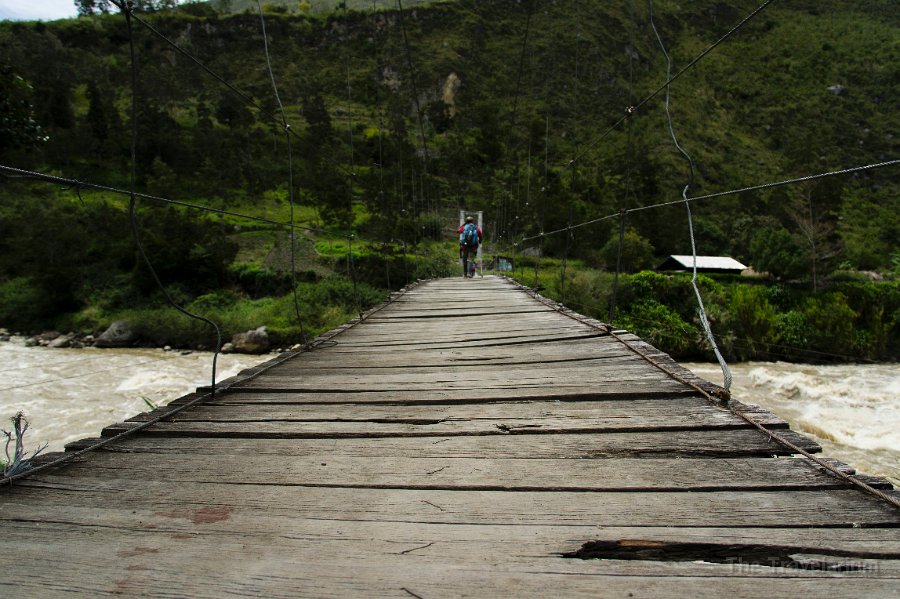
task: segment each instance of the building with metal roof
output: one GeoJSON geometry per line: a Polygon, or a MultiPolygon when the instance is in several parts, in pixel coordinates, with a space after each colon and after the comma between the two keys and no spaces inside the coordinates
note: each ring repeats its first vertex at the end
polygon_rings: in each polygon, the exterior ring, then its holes
{"type": "MultiPolygon", "coordinates": [[[[696,266],[698,272],[709,273],[740,274],[749,267],[732,258],[720,256],[696,256],[696,266]]],[[[658,271],[693,271],[694,265],[694,257],[690,255],[670,255],[655,269],[658,271]]]]}

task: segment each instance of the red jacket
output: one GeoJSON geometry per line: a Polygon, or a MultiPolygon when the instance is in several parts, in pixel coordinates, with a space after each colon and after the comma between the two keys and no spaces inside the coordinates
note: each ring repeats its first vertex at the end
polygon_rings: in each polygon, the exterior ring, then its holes
{"type": "MultiPolygon", "coordinates": [[[[478,226],[476,224],[479,245],[482,242],[483,238],[483,234],[482,229],[478,226]]],[[[458,234],[462,236],[463,230],[464,228],[467,223],[462,224],[458,229],[458,234]]],[[[461,242],[460,246],[463,247],[463,245],[461,242]]]]}

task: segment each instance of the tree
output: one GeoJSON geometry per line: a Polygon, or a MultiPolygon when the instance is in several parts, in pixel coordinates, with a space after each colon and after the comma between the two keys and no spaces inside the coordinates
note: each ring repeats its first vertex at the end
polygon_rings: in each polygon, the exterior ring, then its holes
{"type": "MultiPolygon", "coordinates": [[[[144,249],[151,261],[157,274],[165,285],[175,284],[194,293],[204,293],[222,286],[227,280],[227,269],[237,252],[237,247],[227,236],[225,227],[207,218],[180,212],[170,207],[146,206],[139,216],[139,230],[144,249]]],[[[147,295],[156,289],[156,284],[143,260],[135,259],[132,274],[134,284],[147,295]]]]}
{"type": "Polygon", "coordinates": [[[37,145],[50,139],[43,132],[35,117],[35,110],[33,102],[33,88],[29,82],[14,72],[10,65],[4,65],[0,70],[0,153],[12,148],[37,145]]]}
{"type": "Polygon", "coordinates": [[[802,247],[790,233],[785,228],[765,228],[758,231],[753,237],[750,244],[750,255],[753,268],[762,272],[768,272],[778,278],[795,278],[803,275],[806,270],[806,255],[802,247]]]}
{"type": "Polygon", "coordinates": [[[174,9],[178,5],[178,0],[134,0],[134,7],[136,11],[145,12],[150,12],[174,9]]]}
{"type": "Polygon", "coordinates": [[[114,147],[122,128],[122,122],[114,104],[111,91],[107,88],[102,89],[93,81],[87,85],[88,110],[85,119],[91,136],[95,142],[95,148],[99,159],[109,155],[105,151],[108,145],[114,147]]]}
{"type": "Polygon", "coordinates": [[[837,230],[843,246],[843,258],[854,268],[865,270],[890,269],[892,251],[896,252],[897,241],[900,237],[900,198],[885,190],[874,192],[862,189],[849,189],[843,201],[837,230]]]}
{"type": "Polygon", "coordinates": [[[101,145],[108,138],[109,130],[106,115],[107,108],[104,104],[102,95],[101,95],[95,82],[91,81],[88,86],[87,91],[89,106],[86,118],[93,136],[101,145]]]}
{"type": "Polygon", "coordinates": [[[78,16],[91,16],[97,14],[109,14],[111,4],[110,0],[75,0],[74,3],[77,9],[78,16]]]}
{"type": "Polygon", "coordinates": [[[249,128],[255,121],[254,115],[247,107],[244,101],[237,98],[232,94],[223,92],[216,104],[216,108],[214,114],[216,118],[220,123],[225,124],[232,128],[249,128]]]}
{"type": "Polygon", "coordinates": [[[807,246],[811,272],[812,290],[816,291],[818,287],[818,273],[821,262],[833,256],[835,252],[834,245],[827,242],[834,229],[833,225],[824,218],[816,209],[813,199],[814,184],[808,184],[802,186],[792,205],[788,207],[787,212],[797,226],[807,246]]]}
{"type": "MultiPolygon", "coordinates": [[[[654,248],[648,240],[642,237],[634,229],[630,229],[623,235],[621,253],[621,271],[626,272],[636,272],[652,266],[654,248]]],[[[601,258],[607,270],[616,270],[619,251],[619,239],[616,234],[607,242],[600,251],[601,258]]]]}
{"type": "Polygon", "coordinates": [[[303,96],[302,103],[302,113],[309,126],[298,141],[299,152],[306,160],[300,174],[300,182],[326,222],[346,227],[350,226],[352,214],[346,178],[336,171],[336,162],[332,157],[336,137],[324,99],[317,89],[303,96]]]}

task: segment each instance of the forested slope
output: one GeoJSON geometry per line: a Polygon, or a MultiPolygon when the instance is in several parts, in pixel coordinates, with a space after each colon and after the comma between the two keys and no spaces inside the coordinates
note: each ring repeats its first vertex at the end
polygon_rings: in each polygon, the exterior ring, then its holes
{"type": "MultiPolygon", "coordinates": [[[[272,67],[292,131],[294,196],[303,222],[375,242],[438,240],[450,229],[458,208],[486,211],[488,240],[500,251],[520,238],[631,209],[679,200],[691,173],[669,135],[660,92],[615,128],[609,128],[665,81],[665,59],[650,24],[650,4],[640,2],[502,1],[445,3],[372,11],[357,3],[338,7],[267,4],[265,17],[272,67]]],[[[688,195],[695,196],[898,158],[900,122],[900,14],[889,0],[846,1],[774,2],[677,79],[669,90],[673,129],[695,166],[688,195]]],[[[155,195],[281,218],[287,216],[287,149],[265,60],[259,16],[235,3],[195,4],[143,16],[153,27],[255,100],[251,106],[159,37],[136,24],[137,86],[137,169],[139,189],[155,195]]],[[[49,23],[0,23],[4,117],[0,139],[0,163],[118,187],[128,187],[131,95],[127,30],[121,15],[102,15],[49,23]]],[[[900,264],[900,185],[896,166],[694,203],[694,231],[701,255],[729,255],[785,280],[826,280],[833,271],[874,270],[890,275],[900,264]]],[[[79,309],[97,289],[126,282],[135,290],[145,278],[129,246],[122,201],[110,195],[82,193],[5,178],[1,187],[0,278],[66,295],[44,311],[79,309]],[[65,265],[74,243],[98,258],[45,274],[47,264],[65,265]],[[52,243],[34,229],[54,231],[52,243]]],[[[279,238],[225,218],[205,219],[142,204],[148,239],[158,236],[156,260],[188,301],[223,286],[247,293],[237,273],[251,265],[279,276],[286,264],[271,257],[279,238]]],[[[655,23],[677,72],[758,6],[755,1],[655,1],[652,6],[655,23]]],[[[669,254],[690,253],[689,229],[682,204],[629,213],[625,269],[636,271],[669,254]]],[[[590,265],[609,268],[618,235],[618,220],[612,219],[529,244],[531,252],[580,258],[590,265]]],[[[322,246],[311,246],[306,278],[312,282],[342,269],[341,263],[320,264],[322,246]]]]}

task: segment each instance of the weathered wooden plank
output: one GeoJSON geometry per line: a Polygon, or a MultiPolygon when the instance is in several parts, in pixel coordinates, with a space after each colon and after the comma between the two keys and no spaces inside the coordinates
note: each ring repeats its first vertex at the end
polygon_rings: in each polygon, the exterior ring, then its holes
{"type": "Polygon", "coordinates": [[[410,309],[406,310],[384,310],[371,318],[371,322],[380,322],[398,320],[437,318],[445,319],[450,318],[463,321],[471,317],[481,317],[499,315],[509,319],[524,314],[547,313],[554,313],[552,309],[534,304],[530,306],[512,307],[501,306],[494,308],[489,307],[468,309],[464,307],[446,311],[420,310],[410,309]]]}
{"type": "Polygon", "coordinates": [[[133,570],[103,577],[84,579],[84,566],[54,569],[52,575],[45,572],[18,585],[26,593],[48,598],[71,596],[66,590],[74,583],[75,592],[90,596],[111,594],[162,597],[186,596],[215,599],[230,596],[261,596],[275,599],[310,596],[327,598],[364,597],[441,597],[452,588],[454,597],[507,596],[513,588],[517,597],[546,597],[547,589],[573,597],[597,597],[598,587],[608,596],[636,596],[680,599],[687,596],[703,599],[727,596],[737,599],[769,599],[773,597],[804,596],[855,599],[862,597],[894,597],[895,579],[852,577],[785,577],[768,580],[772,575],[764,572],[731,579],[710,573],[692,577],[683,572],[654,576],[597,575],[592,573],[553,573],[540,570],[543,560],[536,560],[521,571],[490,570],[490,561],[467,568],[444,564],[416,565],[413,560],[405,567],[393,562],[373,564],[363,563],[340,569],[331,561],[321,567],[298,556],[253,557],[256,567],[246,564],[248,557],[235,547],[222,548],[221,558],[229,563],[233,560],[241,565],[227,568],[223,565],[206,568],[202,573],[191,577],[181,573],[174,576],[161,571],[168,565],[177,568],[180,564],[171,558],[156,566],[132,565],[133,570]],[[297,563],[310,564],[302,572],[298,572],[297,563]],[[263,562],[269,576],[258,574],[263,562]],[[183,595],[173,593],[172,588],[178,588],[183,595]]]}
{"type": "Polygon", "coordinates": [[[468,378],[479,379],[490,376],[495,378],[504,375],[508,377],[530,372],[537,368],[555,373],[566,374],[567,369],[593,369],[603,373],[633,371],[650,372],[660,375],[665,374],[639,358],[629,354],[599,356],[570,356],[560,355],[549,359],[534,355],[526,355],[519,358],[508,353],[492,359],[481,357],[479,352],[474,353],[455,350],[453,352],[405,352],[400,355],[388,352],[348,355],[331,354],[314,361],[294,360],[274,367],[269,371],[274,375],[290,374],[300,377],[320,374],[332,376],[338,371],[347,373],[382,377],[397,374],[426,374],[451,373],[468,378]]]}
{"type": "MultiPolygon", "coordinates": [[[[630,399],[668,399],[678,396],[693,396],[697,393],[692,389],[673,382],[664,386],[646,382],[634,382],[628,385],[593,386],[588,388],[563,385],[549,389],[540,387],[516,389],[471,388],[409,391],[396,389],[386,390],[365,390],[317,389],[301,390],[263,386],[266,381],[249,381],[235,386],[216,396],[226,403],[230,397],[241,396],[240,402],[250,400],[262,403],[283,404],[306,403],[395,403],[400,404],[489,403],[499,401],[538,398],[542,400],[576,401],[630,399]]],[[[172,401],[169,405],[184,403],[191,398],[193,394],[172,401]]]]}
{"type": "Polygon", "coordinates": [[[372,318],[366,321],[367,327],[365,332],[380,332],[389,327],[402,327],[414,329],[410,335],[415,338],[421,336],[426,331],[450,335],[461,332],[476,333],[480,331],[490,331],[499,326],[501,332],[509,332],[529,326],[536,332],[546,331],[551,333],[561,329],[570,329],[574,331],[595,332],[606,335],[605,332],[564,317],[555,312],[541,312],[518,313],[507,317],[496,314],[457,316],[452,315],[430,318],[419,318],[412,322],[398,322],[403,319],[380,318],[372,318]]]}
{"type": "Polygon", "coordinates": [[[397,315],[405,313],[412,313],[439,312],[446,315],[483,310],[499,311],[503,314],[513,313],[517,310],[524,310],[533,311],[536,307],[535,303],[525,298],[505,299],[502,295],[495,297],[483,297],[467,300],[454,300],[448,301],[440,299],[429,301],[398,301],[380,312],[380,314],[391,315],[397,315]]]}
{"type": "Polygon", "coordinates": [[[443,366],[409,366],[405,368],[377,369],[348,366],[337,368],[337,372],[331,369],[311,368],[298,372],[290,367],[275,367],[267,373],[266,380],[284,383],[296,380],[298,389],[308,385],[322,387],[329,381],[339,380],[340,388],[348,388],[347,385],[358,382],[368,385],[380,385],[394,387],[398,384],[422,384],[432,388],[436,384],[468,388],[474,386],[490,387],[495,385],[524,387],[539,384],[550,387],[562,382],[576,380],[585,385],[610,382],[623,382],[631,380],[673,380],[664,373],[648,364],[626,358],[600,361],[588,360],[568,362],[514,364],[497,366],[486,365],[476,369],[470,365],[462,364],[443,366]]]}
{"type": "MultiPolygon", "coordinates": [[[[729,421],[718,424],[692,423],[648,425],[638,420],[622,421],[599,419],[548,419],[538,420],[492,420],[442,421],[426,424],[398,422],[346,421],[207,421],[158,422],[143,430],[142,434],[166,436],[285,438],[292,439],[307,438],[358,437],[430,437],[453,436],[565,434],[580,435],[614,432],[673,431],[699,429],[717,429],[732,430],[749,427],[742,421],[729,421]]],[[[110,437],[135,427],[142,419],[137,417],[134,421],[113,424],[103,428],[101,435],[110,437]]]]}
{"type": "Polygon", "coordinates": [[[360,393],[382,392],[415,393],[430,396],[469,394],[474,401],[480,398],[514,399],[521,397],[538,396],[555,397],[561,394],[605,394],[625,397],[639,394],[643,390],[653,390],[659,393],[679,393],[685,388],[679,383],[668,379],[650,380],[636,376],[631,380],[594,377],[593,381],[575,382],[564,377],[535,377],[527,381],[517,382],[513,380],[483,380],[479,381],[457,380],[417,380],[413,377],[399,378],[392,381],[377,380],[366,380],[362,377],[356,377],[352,380],[344,380],[337,384],[322,379],[267,376],[264,380],[255,379],[237,384],[234,389],[266,389],[274,392],[295,391],[301,392],[360,393]]]}
{"type": "MultiPolygon", "coordinates": [[[[0,516],[3,528],[12,538],[49,536],[59,538],[70,528],[81,525],[81,534],[90,535],[88,528],[99,524],[99,530],[131,527],[145,538],[162,537],[153,540],[199,541],[205,538],[214,543],[240,533],[249,544],[282,547],[302,538],[323,545],[333,542],[349,557],[369,552],[413,556],[451,557],[462,562],[469,556],[474,562],[488,556],[531,557],[555,557],[578,550],[585,542],[596,541],[614,542],[638,539],[663,543],[706,543],[722,545],[749,545],[797,548],[803,552],[862,559],[900,560],[900,536],[895,528],[764,528],[742,527],[721,528],[703,527],[626,527],[558,524],[552,526],[447,524],[418,522],[334,521],[305,518],[302,513],[273,525],[263,520],[252,527],[241,526],[242,514],[231,510],[223,520],[234,521],[237,531],[224,526],[218,528],[206,526],[217,522],[212,511],[207,518],[168,518],[136,524],[127,511],[108,505],[101,520],[99,515],[81,511],[58,523],[37,523],[0,516]],[[360,539],[372,542],[373,546],[367,547],[360,539]]],[[[661,568],[665,562],[655,562],[661,568]]],[[[868,573],[877,577],[878,571],[868,573]]]]}
{"type": "MultiPolygon", "coordinates": [[[[418,322],[409,334],[398,335],[397,327],[402,326],[395,323],[381,328],[375,328],[381,323],[371,323],[372,328],[365,327],[355,333],[338,336],[339,344],[350,343],[363,343],[375,341],[390,340],[398,338],[405,340],[411,344],[424,341],[461,341],[471,338],[496,339],[538,336],[550,342],[588,335],[594,335],[605,342],[607,335],[602,331],[587,327],[570,325],[558,322],[548,323],[520,321],[511,322],[503,326],[499,323],[488,326],[447,327],[447,322],[442,319],[438,322],[446,326],[435,326],[439,323],[430,323],[430,327],[419,327],[418,322]]],[[[625,343],[616,343],[624,347],[625,343]]]]}
{"type": "Polygon", "coordinates": [[[70,591],[91,595],[114,594],[118,595],[223,597],[233,595],[277,597],[316,596],[332,597],[361,596],[445,596],[449,590],[464,596],[546,596],[547,588],[566,596],[597,596],[598,589],[610,596],[684,597],[720,597],[724,593],[737,598],[803,595],[837,597],[890,596],[896,582],[885,562],[850,558],[854,564],[872,564],[869,571],[847,573],[837,578],[834,573],[797,569],[785,573],[765,566],[736,564],[641,562],[617,560],[574,560],[543,554],[540,542],[503,543],[499,541],[388,540],[372,539],[371,527],[330,530],[333,538],[315,538],[303,533],[290,539],[286,534],[252,535],[239,539],[211,535],[144,530],[133,532],[134,542],[127,545],[117,543],[116,532],[101,528],[78,532],[95,540],[89,545],[49,544],[50,536],[71,537],[73,527],[55,523],[44,530],[28,522],[16,526],[14,542],[24,558],[38,565],[36,575],[16,581],[25,594],[55,595],[70,591]],[[216,555],[216,559],[197,562],[197,556],[216,555]],[[186,569],[184,563],[197,563],[194,568],[186,569]],[[374,552],[364,550],[371,543],[374,552]]]}
{"type": "Polygon", "coordinates": [[[499,338],[493,337],[482,337],[475,335],[468,338],[448,338],[437,332],[433,335],[431,340],[421,341],[413,341],[402,339],[380,343],[364,342],[356,343],[350,338],[340,338],[336,346],[353,348],[357,351],[384,351],[384,347],[397,348],[409,347],[411,352],[420,347],[439,349],[472,348],[473,350],[483,347],[505,346],[540,343],[551,341],[566,340],[577,340],[600,337],[601,333],[586,328],[583,332],[574,331],[566,335],[559,335],[553,332],[546,333],[540,332],[499,338]]]}
{"type": "MultiPolygon", "coordinates": [[[[747,422],[728,411],[703,404],[702,397],[678,401],[671,415],[661,411],[654,400],[633,400],[629,402],[608,402],[601,411],[596,402],[560,403],[552,402],[485,404],[448,404],[430,407],[382,405],[360,407],[353,404],[257,405],[206,405],[174,416],[148,429],[148,434],[215,436],[247,436],[251,430],[260,437],[365,436],[433,436],[450,435],[588,433],[709,429],[737,429],[751,427],[747,422]]],[[[110,436],[131,428],[131,423],[144,422],[157,415],[145,413],[104,429],[104,434],[110,436]]],[[[755,419],[771,429],[786,429],[787,423],[767,412],[760,412],[755,419]]],[[[157,413],[165,413],[168,408],[161,408],[157,413]]]]}
{"type": "Polygon", "coordinates": [[[608,353],[601,355],[587,353],[579,354],[552,353],[543,356],[536,352],[524,352],[519,356],[505,348],[493,348],[494,352],[472,352],[460,350],[448,350],[409,352],[385,352],[351,353],[310,355],[309,359],[291,361],[274,368],[273,374],[296,373],[300,376],[309,371],[336,371],[342,369],[355,370],[378,369],[383,372],[387,369],[462,368],[469,368],[468,373],[477,375],[488,369],[508,372],[511,367],[527,368],[537,366],[548,368],[557,368],[572,365],[591,366],[604,369],[615,368],[626,365],[638,366],[642,361],[630,353],[608,353]]]}
{"type": "Polygon", "coordinates": [[[614,386],[627,387],[633,384],[648,385],[657,385],[659,390],[672,391],[683,389],[684,385],[648,364],[620,364],[616,369],[600,369],[591,365],[585,366],[575,363],[551,368],[541,368],[533,366],[505,369],[484,369],[476,374],[461,376],[448,369],[423,369],[425,372],[375,373],[364,370],[351,371],[338,378],[329,373],[318,374],[312,373],[302,377],[283,376],[273,371],[268,371],[264,380],[254,379],[241,384],[239,388],[265,387],[300,390],[324,390],[330,387],[332,391],[362,391],[391,390],[406,391],[476,389],[514,389],[545,388],[549,392],[556,388],[571,387],[601,391],[614,386]]]}
{"type": "MultiPolygon", "coordinates": [[[[357,562],[371,565],[391,563],[401,566],[407,560],[425,566],[442,562],[466,569],[486,560],[498,572],[544,565],[539,570],[545,572],[606,574],[624,576],[642,576],[650,566],[657,576],[699,576],[743,577],[788,576],[794,578],[834,577],[835,573],[813,568],[776,568],[747,563],[704,563],[700,561],[573,560],[559,557],[579,541],[562,536],[587,535],[580,527],[533,527],[483,526],[417,524],[423,531],[417,534],[405,523],[394,523],[399,535],[391,538],[380,523],[344,522],[337,527],[334,523],[297,519],[282,531],[273,530],[249,531],[243,541],[245,553],[275,559],[276,554],[286,552],[300,563],[357,562]],[[499,535],[493,539],[483,536],[486,531],[499,535]]],[[[103,560],[96,547],[85,547],[89,555],[65,556],[58,547],[54,557],[68,563],[80,563],[90,555],[96,567],[105,563],[159,563],[164,554],[178,554],[186,550],[202,552],[202,548],[215,551],[215,543],[230,545],[240,540],[202,522],[194,527],[187,516],[170,523],[162,521],[155,530],[143,529],[136,535],[143,543],[125,548],[111,546],[117,559],[103,560]]],[[[850,574],[858,577],[893,578],[897,576],[898,561],[885,551],[842,548],[836,550],[818,549],[817,557],[829,565],[867,568],[850,574]]],[[[702,529],[712,534],[720,547],[728,547],[727,541],[732,541],[735,554],[755,540],[761,549],[771,548],[772,552],[810,547],[803,537],[781,529],[774,529],[775,539],[766,539],[758,528],[745,535],[714,529],[702,529]],[[775,544],[776,540],[798,540],[794,543],[775,544]]],[[[76,529],[72,524],[54,523],[47,532],[24,521],[10,527],[10,532],[29,556],[40,562],[48,557],[33,550],[34,541],[45,541],[53,532],[58,536],[76,529]]],[[[655,539],[651,528],[650,542],[666,543],[685,529],[672,529],[667,535],[658,532],[655,539]]],[[[635,538],[636,529],[619,529],[615,532],[625,533],[624,540],[635,538]]],[[[110,531],[101,529],[96,534],[100,539],[113,539],[110,531]]],[[[239,520],[241,516],[229,514],[229,521],[239,520]]]]}
{"type": "MultiPolygon", "coordinates": [[[[483,404],[395,405],[337,404],[261,405],[251,400],[240,404],[237,398],[241,395],[228,395],[215,402],[202,405],[172,417],[173,422],[267,422],[315,422],[383,422],[433,425],[448,421],[488,421],[492,423],[506,423],[512,426],[548,423],[556,427],[566,419],[583,421],[595,426],[605,422],[610,426],[622,424],[630,428],[639,425],[643,428],[713,428],[736,425],[747,426],[745,422],[726,409],[710,405],[706,399],[698,396],[671,398],[662,406],[657,399],[646,399],[568,402],[534,400],[483,404]]],[[[754,414],[759,422],[770,428],[787,428],[787,422],[768,412],[762,411],[754,414]]],[[[168,410],[162,409],[130,419],[139,422],[168,410]]]]}
{"type": "Polygon", "coordinates": [[[505,298],[512,303],[525,302],[536,303],[524,293],[510,293],[510,288],[484,289],[474,289],[470,287],[466,289],[447,289],[422,293],[409,292],[399,297],[390,307],[406,304],[425,305],[432,304],[455,303],[484,302],[494,301],[503,302],[505,298]]]}
{"type": "MultiPolygon", "coordinates": [[[[480,304],[485,311],[496,311],[496,313],[486,313],[479,315],[471,314],[463,316],[458,310],[462,311],[467,309],[465,304],[459,304],[455,307],[444,310],[429,310],[429,305],[408,304],[398,307],[397,305],[391,306],[372,315],[373,322],[378,319],[383,319],[380,326],[386,326],[391,319],[389,315],[407,312],[416,312],[441,314],[443,319],[450,321],[455,319],[461,322],[476,323],[486,326],[493,322],[506,326],[514,323],[517,318],[524,321],[563,324],[575,324],[577,320],[568,318],[556,311],[536,302],[524,303],[515,303],[508,305],[513,310],[525,311],[512,316],[505,312],[501,312],[507,305],[499,301],[480,304]]],[[[432,327],[438,324],[440,320],[425,318],[420,320],[423,326],[432,327]]]]}
{"type": "Polygon", "coordinates": [[[317,486],[415,489],[536,491],[761,490],[793,489],[850,488],[848,483],[824,472],[822,468],[803,458],[735,458],[714,460],[693,458],[618,458],[583,460],[543,459],[447,458],[347,457],[330,453],[274,460],[269,456],[168,454],[155,456],[153,460],[135,460],[133,455],[102,451],[80,460],[65,468],[66,477],[144,480],[210,482],[240,484],[267,484],[273,481],[289,481],[296,485],[317,486]]]}
{"type": "MultiPolygon", "coordinates": [[[[497,326],[503,328],[520,326],[524,323],[531,323],[549,326],[579,326],[589,328],[585,323],[569,317],[554,310],[541,310],[541,311],[518,314],[513,317],[506,317],[502,315],[467,316],[459,321],[471,326],[483,327],[487,329],[497,326]]],[[[442,320],[422,319],[416,322],[416,330],[420,327],[431,328],[439,327],[442,322],[451,322],[457,317],[449,309],[442,320]]],[[[367,328],[382,329],[397,323],[387,322],[376,322],[373,314],[372,319],[366,319],[367,328]]],[[[376,314],[388,313],[391,308],[387,308],[376,314]]],[[[539,305],[532,302],[532,306],[539,305]]]]}
{"type": "Polygon", "coordinates": [[[591,365],[600,368],[614,367],[618,363],[625,364],[634,363],[633,355],[626,354],[610,355],[601,357],[591,356],[564,355],[545,357],[534,355],[516,356],[509,354],[494,357],[482,355],[482,352],[446,351],[424,351],[397,355],[392,352],[369,352],[365,354],[358,354],[347,352],[339,356],[334,353],[318,356],[315,360],[294,361],[279,367],[275,372],[281,374],[289,372],[300,376],[309,371],[325,371],[378,369],[383,370],[393,369],[454,368],[468,367],[468,372],[478,374],[485,368],[505,371],[507,366],[535,366],[549,368],[578,364],[591,365]]]}
{"type": "MultiPolygon", "coordinates": [[[[405,348],[395,348],[388,352],[375,353],[359,350],[339,342],[296,357],[291,362],[300,365],[323,363],[332,363],[336,360],[352,360],[358,357],[364,357],[367,363],[388,363],[402,365],[422,362],[415,357],[419,356],[423,359],[459,359],[493,361],[497,363],[535,361],[545,360],[549,362],[557,360],[597,359],[629,356],[636,360],[643,360],[624,345],[619,343],[612,344],[604,343],[602,337],[590,337],[586,339],[547,342],[539,344],[524,344],[481,348],[476,352],[467,349],[451,348],[432,350],[427,347],[405,348]]],[[[379,337],[372,344],[381,343],[383,339],[395,340],[396,335],[388,337],[379,337]]],[[[433,336],[419,345],[426,345],[435,341],[433,336]]]]}
{"type": "Polygon", "coordinates": [[[882,501],[853,490],[780,491],[644,492],[597,492],[473,491],[306,487],[286,484],[227,484],[183,481],[174,486],[170,481],[105,479],[87,476],[67,477],[63,471],[53,475],[40,474],[23,480],[4,499],[4,514],[22,519],[27,514],[55,521],[64,520],[64,514],[80,507],[97,510],[114,503],[121,509],[148,510],[157,513],[198,510],[198,506],[229,506],[255,518],[274,520],[296,518],[299,511],[305,518],[415,522],[554,525],[562,523],[625,526],[692,526],[805,527],[900,526],[900,512],[882,501]],[[40,505],[35,508],[29,505],[39,498],[40,505]]]}
{"type": "MultiPolygon", "coordinates": [[[[642,457],[662,456],[681,457],[718,457],[786,455],[793,453],[755,429],[726,430],[662,431],[638,433],[620,432],[591,435],[568,435],[564,434],[445,437],[395,437],[312,439],[197,438],[157,437],[141,434],[131,439],[104,446],[103,451],[151,453],[187,452],[218,455],[250,453],[277,457],[297,455],[328,454],[354,456],[440,457],[547,458],[581,459],[629,456],[642,457]]],[[[815,453],[822,449],[809,438],[788,430],[778,433],[806,450],[815,453]]],[[[91,439],[66,445],[72,450],[91,444],[91,439]]]]}

